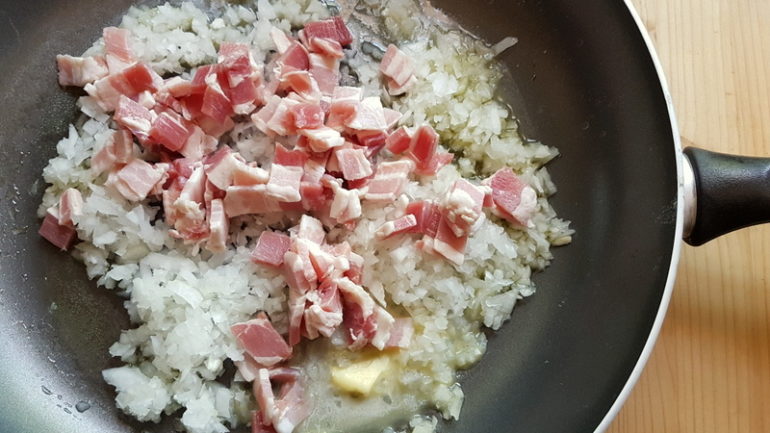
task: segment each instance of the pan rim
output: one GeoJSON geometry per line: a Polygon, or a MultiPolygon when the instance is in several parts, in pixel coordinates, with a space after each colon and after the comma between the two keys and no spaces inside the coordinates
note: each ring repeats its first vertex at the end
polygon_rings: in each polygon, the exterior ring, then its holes
{"type": "Polygon", "coordinates": [[[672,137],[677,174],[676,213],[676,221],[671,259],[663,294],[651,329],[642,351],[626,382],[615,400],[594,432],[601,433],[607,430],[622,408],[639,379],[650,357],[660,333],[667,311],[673,291],[683,242],[682,238],[684,221],[683,176],[683,156],[678,124],[671,95],[661,62],[650,36],[636,8],[630,0],[623,0],[643,39],[656,71],[666,105],[671,125],[672,137]]]}

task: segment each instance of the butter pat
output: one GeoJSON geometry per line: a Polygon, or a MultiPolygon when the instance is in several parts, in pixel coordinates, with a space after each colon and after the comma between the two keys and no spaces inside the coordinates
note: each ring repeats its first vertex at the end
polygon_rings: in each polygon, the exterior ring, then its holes
{"type": "Polygon", "coordinates": [[[376,358],[355,362],[343,368],[331,367],[331,373],[332,383],[343,391],[364,396],[368,396],[371,392],[372,388],[383,372],[389,368],[390,361],[389,357],[381,356],[376,358]]]}

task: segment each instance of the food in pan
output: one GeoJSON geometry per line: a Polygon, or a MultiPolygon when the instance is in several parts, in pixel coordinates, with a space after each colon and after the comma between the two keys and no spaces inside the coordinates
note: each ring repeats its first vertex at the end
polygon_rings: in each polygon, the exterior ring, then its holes
{"type": "Polygon", "coordinates": [[[81,56],[57,56],[59,84],[83,91],[76,102],[82,113],[43,172],[48,186],[40,210],[42,236],[61,249],[72,251],[99,285],[123,295],[132,325],[109,350],[124,365],[103,371],[105,381],[116,388],[118,407],[140,421],[158,421],[163,414],[177,414],[188,432],[214,433],[251,423],[252,432],[347,432],[370,427],[433,432],[439,418],[458,418],[464,397],[455,373],[477,362],[486,349],[485,328],[500,329],[518,300],[535,292],[531,274],[549,265],[551,246],[569,243],[572,232],[567,222],[558,218],[546,199],[556,191],[544,165],[558,154],[555,149],[521,137],[511,112],[495,93],[502,72],[494,57],[513,43],[512,38],[490,47],[453,25],[436,11],[409,1],[361,2],[352,11],[308,0],[258,1],[254,4],[209,3],[204,9],[190,3],[131,8],[118,27],[107,27],[98,41],[81,56]]]}

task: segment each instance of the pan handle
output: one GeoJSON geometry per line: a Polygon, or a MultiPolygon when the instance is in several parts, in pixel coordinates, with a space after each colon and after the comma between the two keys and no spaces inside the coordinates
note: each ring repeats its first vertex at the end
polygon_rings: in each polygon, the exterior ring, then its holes
{"type": "Polygon", "coordinates": [[[770,158],[747,157],[718,153],[696,148],[690,147],[684,149],[685,159],[685,223],[684,240],[690,245],[699,246],[717,237],[735,230],[760,223],[770,222],[770,158]]]}

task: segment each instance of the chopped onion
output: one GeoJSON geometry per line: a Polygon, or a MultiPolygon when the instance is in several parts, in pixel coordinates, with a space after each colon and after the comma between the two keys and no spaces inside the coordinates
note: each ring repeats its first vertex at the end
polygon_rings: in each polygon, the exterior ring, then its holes
{"type": "Polygon", "coordinates": [[[509,48],[513,46],[518,43],[518,38],[510,36],[504,38],[500,41],[491,47],[493,52],[494,56],[497,56],[509,48]]]}

